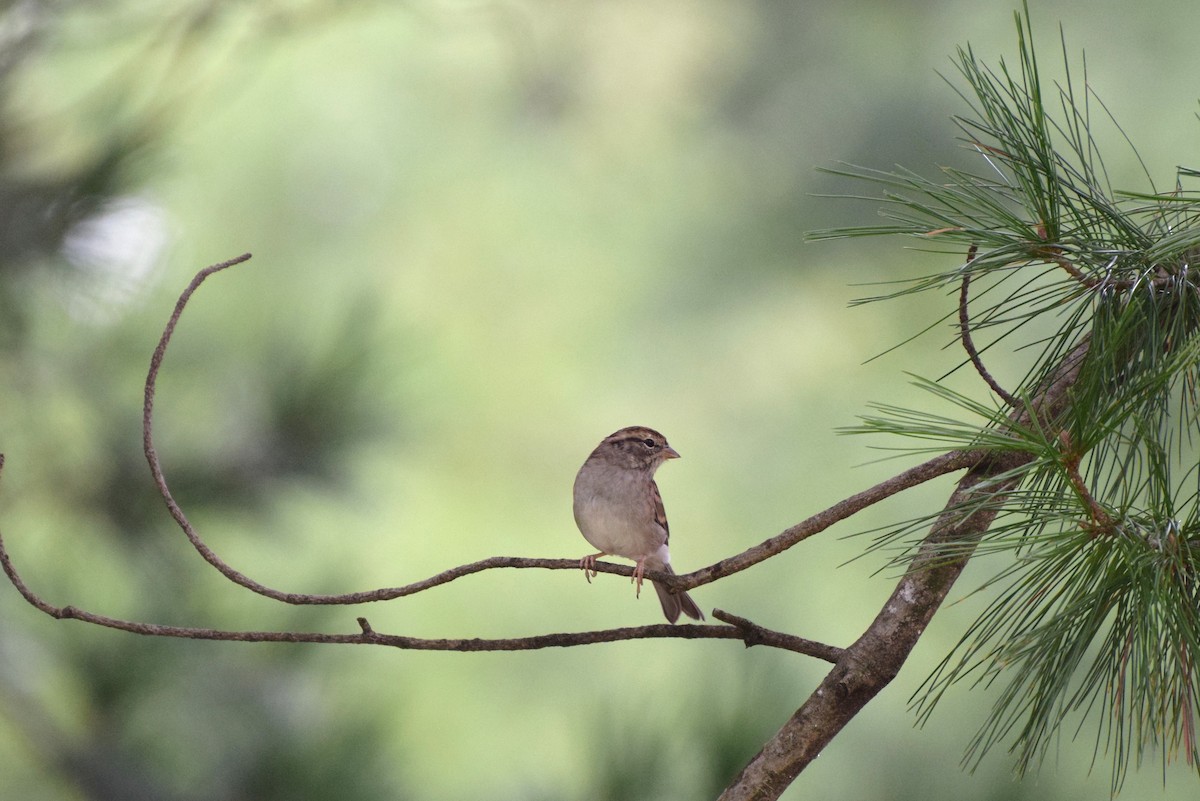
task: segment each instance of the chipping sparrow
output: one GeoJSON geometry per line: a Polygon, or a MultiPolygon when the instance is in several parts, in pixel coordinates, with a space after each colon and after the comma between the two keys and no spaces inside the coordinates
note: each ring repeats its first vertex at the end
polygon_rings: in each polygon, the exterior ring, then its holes
{"type": "MultiPolygon", "coordinates": [[[[639,597],[645,568],[672,574],[668,548],[669,530],[662,499],[653,477],[656,470],[665,460],[680,457],[661,433],[645,427],[628,427],[620,430],[605,438],[589,456],[577,474],[574,484],[574,517],[583,536],[600,553],[583,557],[580,564],[589,582],[596,573],[594,566],[597,558],[611,554],[635,560],[634,579],[639,597]]],[[[653,583],[668,622],[675,623],[681,612],[696,620],[704,620],[702,613],[686,592],[674,593],[659,583],[653,583]]]]}

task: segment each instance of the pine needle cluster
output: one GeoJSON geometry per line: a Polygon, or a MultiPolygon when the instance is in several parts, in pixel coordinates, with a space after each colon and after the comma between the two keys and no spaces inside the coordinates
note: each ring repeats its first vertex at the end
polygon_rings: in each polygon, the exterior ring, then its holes
{"type": "MultiPolygon", "coordinates": [[[[818,232],[816,238],[899,234],[918,238],[930,249],[962,255],[953,268],[916,278],[878,300],[921,291],[950,291],[961,301],[945,319],[958,314],[963,342],[995,398],[982,403],[925,378],[917,382],[955,410],[951,415],[879,404],[855,431],[899,435],[921,442],[913,450],[953,448],[1022,453],[1018,488],[988,499],[1003,510],[980,542],[944,544],[949,558],[970,548],[977,556],[1003,554],[985,588],[993,599],[913,700],[923,719],[954,684],[995,685],[998,693],[990,715],[968,747],[965,761],[972,766],[995,745],[1008,746],[1021,773],[1037,765],[1061,736],[1093,741],[1096,755],[1111,759],[1114,792],[1130,769],[1149,759],[1183,759],[1200,769],[1197,729],[1200,689],[1200,425],[1196,394],[1200,365],[1200,195],[1184,187],[1198,173],[1181,168],[1170,191],[1157,191],[1148,173],[1143,191],[1114,191],[1094,132],[1099,123],[1121,131],[1086,82],[1076,82],[1063,40],[1064,78],[1048,90],[1041,79],[1027,9],[1017,15],[1018,59],[989,69],[970,48],[960,49],[954,62],[969,91],[960,92],[971,113],[954,119],[966,145],[980,157],[978,172],[945,168],[935,181],[904,170],[890,172],[847,166],[832,172],[868,182],[883,191],[883,225],[818,232]],[[1087,352],[1065,410],[1050,419],[1033,408],[1041,382],[1082,346],[1087,352]],[[986,371],[983,358],[1022,338],[1027,370],[1019,385],[1004,390],[986,371]],[[988,343],[974,352],[975,336],[988,343]]],[[[910,553],[928,529],[932,516],[876,532],[875,545],[910,553]]]]}

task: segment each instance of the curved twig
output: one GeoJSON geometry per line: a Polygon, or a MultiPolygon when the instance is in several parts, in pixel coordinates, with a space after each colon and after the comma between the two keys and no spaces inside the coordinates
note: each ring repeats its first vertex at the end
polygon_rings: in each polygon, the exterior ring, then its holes
{"type": "MultiPolygon", "coordinates": [[[[168,346],[183,311],[193,294],[206,279],[215,273],[248,260],[250,253],[200,270],[180,295],[152,356],[144,388],[143,431],[144,452],[155,484],[172,517],[199,554],[230,581],[265,597],[294,605],[349,605],[390,600],[424,591],[481,571],[501,568],[578,569],[579,560],[496,556],[448,569],[428,578],[400,586],[339,594],[314,594],[286,592],[263,585],[226,563],[201,538],[171,493],[153,442],[153,411],[157,378],[168,346]]],[[[740,553],[693,572],[676,576],[649,570],[644,576],[679,590],[690,589],[746,569],[775,555],[867,507],[903,490],[950,472],[970,467],[979,460],[980,454],[961,450],[935,457],[869,489],[852,496],[769,539],[740,553]]],[[[597,562],[596,571],[624,576],[633,576],[632,566],[597,562]]]]}
{"type": "MultiPolygon", "coordinates": [[[[152,355],[144,390],[143,419],[143,448],[154,482],[170,513],[195,548],[206,560],[231,581],[251,589],[268,590],[225,563],[200,538],[173,497],[166,482],[153,440],[153,409],[156,387],[156,380],[168,345],[179,319],[191,296],[208,277],[227,268],[248,261],[252,254],[246,253],[232,259],[207,267],[196,274],[180,296],[152,355]]],[[[262,593],[274,598],[272,590],[262,593]]]]}
{"type": "MultiPolygon", "coordinates": [[[[996,394],[1013,409],[1019,408],[1019,401],[1009,393],[999,384],[985,367],[973,342],[969,321],[968,306],[968,299],[970,279],[970,271],[964,268],[962,278],[959,300],[959,313],[960,335],[963,346],[976,370],[981,377],[996,394]]],[[[976,248],[972,246],[968,256],[968,264],[973,258],[976,248]]]]}
{"type": "MultiPolygon", "coordinates": [[[[713,616],[729,624],[676,626],[663,624],[587,632],[549,634],[509,639],[428,639],[376,633],[364,617],[358,619],[360,631],[353,634],[277,631],[238,631],[174,626],[119,619],[68,606],[54,606],[33,592],[16,570],[0,536],[0,564],[12,584],[29,604],[55,619],[70,619],[147,636],[252,642],[289,642],[381,645],[414,650],[475,651],[526,650],[648,638],[737,639],[749,646],[762,645],[788,650],[836,663],[843,654],[843,649],[764,628],[745,619],[716,609],[713,616]]],[[[284,592],[262,585],[226,563],[202,539],[172,495],[153,441],[153,412],[157,378],[170,341],[188,301],[203,282],[213,274],[250,259],[250,253],[200,270],[181,294],[151,358],[144,389],[143,424],[144,451],[155,484],[172,517],[201,556],[231,581],[266,597],[292,604],[344,605],[388,600],[421,592],[471,574],[501,568],[578,569],[578,560],[496,556],[449,569],[425,579],[398,587],[334,595],[320,595],[284,592]]],[[[974,452],[954,452],[931,459],[869,489],[852,496],[769,539],[734,556],[689,574],[669,575],[650,570],[646,577],[686,590],[748,568],[787,549],[843,519],[902,490],[976,463],[981,455],[974,452]]],[[[630,577],[632,566],[596,563],[597,571],[630,577]]],[[[0,470],[5,461],[0,453],[0,470]]]]}

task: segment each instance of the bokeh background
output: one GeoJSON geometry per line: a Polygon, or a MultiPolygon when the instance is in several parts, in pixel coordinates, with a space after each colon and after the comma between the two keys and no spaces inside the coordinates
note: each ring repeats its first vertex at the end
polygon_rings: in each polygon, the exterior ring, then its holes
{"type": "MultiPolygon", "coordinates": [[[[0,7],[0,448],[8,458],[0,491],[0,522],[17,565],[46,599],[116,616],[183,625],[352,632],[361,613],[380,631],[421,636],[511,636],[657,622],[658,605],[613,576],[588,584],[571,572],[493,572],[367,610],[284,608],[227,583],[192,552],[154,494],[140,449],[141,386],[149,356],[177,294],[198,268],[251,250],[255,259],[206,283],[185,315],[159,383],[157,442],[171,486],[209,543],[233,565],[274,588],[337,593],[398,584],[489,555],[576,557],[588,550],[571,521],[570,484],[580,461],[605,434],[634,422],[660,428],[684,457],[659,473],[682,572],[739,551],[915,461],[879,461],[890,442],[838,435],[876,400],[929,406],[904,371],[937,378],[961,361],[945,325],[873,361],[950,310],[951,298],[932,296],[851,308],[878,284],[941,269],[955,257],[904,249],[903,241],[804,242],[807,230],[875,222],[874,205],[822,196],[863,190],[817,171],[841,162],[933,174],[939,164],[970,164],[949,117],[965,111],[950,56],[967,42],[989,64],[1017,52],[1012,5],[975,0],[806,2],[339,2],[324,0],[99,4],[12,0],[0,7]]],[[[159,641],[49,619],[0,586],[0,796],[16,799],[697,799],[713,797],[803,700],[824,672],[814,660],[721,642],[652,641],[520,654],[434,654],[366,648],[159,641]]],[[[906,702],[981,608],[967,593],[996,565],[974,564],[900,676],[790,789],[786,798],[1107,799],[1107,759],[1092,764],[1094,728],[1069,738],[1037,777],[1014,781],[1006,754],[992,754],[972,776],[956,765],[994,694],[961,686],[920,730],[906,702]]],[[[1075,66],[1121,122],[1159,189],[1173,185],[1175,165],[1197,165],[1200,54],[1189,0],[1033,2],[1038,51],[1050,75],[1061,75],[1060,22],[1075,66]]],[[[939,508],[950,480],[915,490],[752,570],[695,591],[696,601],[814,639],[846,645],[865,628],[894,583],[858,532],[939,508]]],[[[1127,798],[1194,798],[1194,774],[1154,756],[1126,785],[1127,798]]],[[[1145,190],[1146,178],[1115,127],[1097,126],[1114,184],[1145,190]]],[[[995,352],[990,365],[1003,381],[1023,374],[1023,355],[995,352]]],[[[962,371],[947,379],[964,391],[980,392],[962,371]]]]}

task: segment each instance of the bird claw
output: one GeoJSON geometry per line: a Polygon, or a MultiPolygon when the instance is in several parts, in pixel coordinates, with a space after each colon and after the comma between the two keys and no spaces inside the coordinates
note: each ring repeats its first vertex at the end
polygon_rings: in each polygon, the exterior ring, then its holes
{"type": "Polygon", "coordinates": [[[595,567],[597,558],[607,556],[604,552],[598,553],[586,556],[580,559],[580,566],[589,585],[593,576],[599,575],[595,567]]]}
{"type": "Polygon", "coordinates": [[[630,581],[636,585],[635,594],[635,598],[640,598],[640,591],[642,587],[645,564],[645,560],[637,560],[636,566],[630,581]]]}
{"type": "MultiPolygon", "coordinates": [[[[585,556],[580,559],[580,567],[583,571],[585,577],[590,585],[592,577],[599,575],[596,566],[597,559],[608,555],[605,551],[585,556]]],[[[640,598],[640,591],[642,587],[645,567],[645,559],[637,560],[630,582],[635,584],[635,597],[640,598]]]]}

